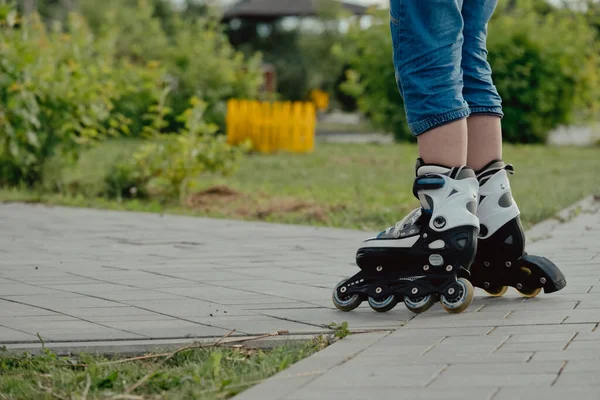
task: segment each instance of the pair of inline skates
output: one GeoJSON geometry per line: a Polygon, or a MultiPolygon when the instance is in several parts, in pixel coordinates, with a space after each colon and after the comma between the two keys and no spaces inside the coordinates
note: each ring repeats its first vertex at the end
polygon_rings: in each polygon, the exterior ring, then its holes
{"type": "Polygon", "coordinates": [[[467,167],[452,168],[424,164],[420,158],[416,166],[416,177],[412,191],[422,206],[412,212],[394,226],[363,242],[356,255],[356,260],[361,272],[338,283],[333,292],[333,303],[341,311],[351,311],[366,300],[372,309],[379,312],[389,311],[402,300],[408,309],[416,313],[426,312],[438,299],[448,313],[460,313],[469,307],[473,298],[474,286],[482,288],[492,296],[502,296],[510,285],[525,297],[535,297],[544,289],[545,293],[556,292],[566,286],[566,279],[558,267],[546,258],[525,254],[525,237],[520,220],[520,211],[513,199],[507,173],[514,173],[513,167],[499,160],[490,163],[478,173],[467,167]]]}

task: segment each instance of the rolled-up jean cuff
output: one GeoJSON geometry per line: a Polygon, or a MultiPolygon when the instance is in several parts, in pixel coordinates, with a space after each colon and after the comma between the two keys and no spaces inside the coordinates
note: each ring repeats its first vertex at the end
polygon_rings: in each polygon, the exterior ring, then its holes
{"type": "Polygon", "coordinates": [[[503,112],[502,107],[498,106],[486,107],[480,107],[476,106],[474,107],[470,107],[471,113],[472,114],[485,114],[497,116],[501,118],[505,117],[503,112]]]}
{"type": "Polygon", "coordinates": [[[429,117],[425,119],[419,121],[413,122],[408,124],[411,132],[414,136],[418,136],[423,133],[429,130],[449,123],[458,120],[468,117],[472,111],[467,107],[463,107],[445,113],[429,117]]]}

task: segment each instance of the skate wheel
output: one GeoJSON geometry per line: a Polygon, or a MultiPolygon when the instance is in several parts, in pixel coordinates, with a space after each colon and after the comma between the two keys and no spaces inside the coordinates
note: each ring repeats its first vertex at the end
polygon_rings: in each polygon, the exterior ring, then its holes
{"type": "Polygon", "coordinates": [[[370,296],[368,299],[369,306],[375,311],[380,312],[386,312],[391,310],[397,305],[398,301],[394,295],[391,295],[381,300],[377,300],[370,296]]]}
{"type": "Polygon", "coordinates": [[[335,307],[342,311],[347,312],[351,311],[357,308],[362,302],[361,297],[357,294],[341,298],[337,295],[337,289],[347,280],[343,280],[338,283],[333,291],[332,298],[333,304],[334,302],[335,307]]]}
{"type": "Polygon", "coordinates": [[[410,298],[409,296],[405,296],[404,299],[405,306],[411,311],[418,314],[427,311],[437,301],[436,296],[430,295],[425,296],[417,298],[410,298]]]}
{"type": "Polygon", "coordinates": [[[500,297],[504,295],[507,292],[508,288],[507,286],[499,286],[501,287],[495,288],[484,289],[486,293],[493,297],[500,297]]]}
{"type": "MultiPolygon", "coordinates": [[[[542,290],[542,287],[538,288],[532,289],[524,287],[520,289],[516,289],[518,293],[519,293],[524,297],[529,298],[533,298],[540,294],[542,290]]],[[[528,278],[532,273],[532,272],[529,268],[525,267],[521,267],[520,269],[528,278]]]]}
{"type": "Polygon", "coordinates": [[[458,278],[457,283],[459,288],[459,292],[457,296],[451,299],[447,299],[443,294],[440,297],[440,302],[445,311],[449,313],[458,313],[462,312],[468,308],[471,304],[473,299],[474,291],[472,284],[467,280],[463,278],[458,278]]]}
{"type": "Polygon", "coordinates": [[[523,289],[516,289],[518,293],[527,298],[533,298],[540,294],[543,288],[531,289],[521,288],[523,289]]]}

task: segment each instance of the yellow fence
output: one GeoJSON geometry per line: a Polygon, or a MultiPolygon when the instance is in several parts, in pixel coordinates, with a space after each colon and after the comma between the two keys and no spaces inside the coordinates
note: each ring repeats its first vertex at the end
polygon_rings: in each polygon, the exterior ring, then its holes
{"type": "Polygon", "coordinates": [[[314,144],[316,120],[316,112],[314,104],[309,102],[304,103],[296,102],[265,102],[242,100],[230,100],[228,103],[226,123],[227,127],[227,137],[228,143],[235,145],[243,142],[249,138],[255,150],[266,153],[282,150],[294,152],[311,152],[314,148],[314,144]]]}

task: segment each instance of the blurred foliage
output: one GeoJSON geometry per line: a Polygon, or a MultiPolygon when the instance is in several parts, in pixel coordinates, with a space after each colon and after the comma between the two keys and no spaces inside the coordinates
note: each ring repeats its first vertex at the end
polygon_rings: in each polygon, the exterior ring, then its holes
{"type": "MultiPolygon", "coordinates": [[[[499,5],[489,27],[488,46],[489,53],[488,58],[493,70],[494,81],[502,98],[505,115],[503,126],[505,141],[519,143],[533,143],[545,141],[549,131],[563,124],[573,123],[575,117],[583,119],[595,115],[600,93],[599,44],[597,33],[589,22],[592,18],[590,12],[585,13],[574,8],[555,8],[540,0],[515,0],[499,5]]],[[[349,81],[342,85],[345,91],[357,98],[360,109],[370,116],[375,125],[388,132],[392,132],[398,140],[413,140],[407,128],[402,100],[395,85],[395,76],[392,64],[392,48],[389,30],[389,17],[386,12],[374,14],[375,23],[368,29],[362,30],[355,26],[350,33],[355,47],[350,62],[353,70],[349,75],[349,81]]]]}
{"type": "Polygon", "coordinates": [[[39,180],[43,162],[56,151],[67,157],[74,155],[78,147],[111,136],[130,133],[133,123],[129,116],[141,115],[157,98],[160,91],[162,71],[158,65],[136,65],[114,56],[116,51],[114,34],[95,39],[84,19],[76,15],[69,17],[66,27],[67,34],[58,25],[48,30],[35,13],[25,20],[20,20],[16,12],[10,11],[0,24],[0,184],[12,184],[22,181],[30,184],[39,180]]]}
{"type": "Polygon", "coordinates": [[[536,1],[521,1],[514,10],[499,9],[499,15],[490,25],[488,41],[489,61],[493,68],[494,80],[503,101],[505,116],[503,122],[505,140],[511,142],[528,143],[545,142],[549,131],[561,125],[573,123],[575,116],[581,117],[592,116],[596,111],[600,93],[600,47],[594,30],[586,21],[585,16],[581,13],[565,10],[556,10],[542,14],[536,12],[536,1]]]}
{"type": "Polygon", "coordinates": [[[341,84],[341,88],[347,93],[357,99],[357,103],[360,110],[369,116],[374,127],[393,133],[397,140],[414,140],[408,128],[403,107],[403,100],[395,83],[395,73],[392,61],[392,44],[390,32],[389,15],[387,11],[378,11],[373,14],[373,24],[367,29],[362,29],[356,25],[352,26],[349,35],[352,39],[353,47],[349,52],[351,55],[349,61],[351,68],[347,73],[347,81],[341,84]]]}
{"type": "MultiPolygon", "coordinates": [[[[44,162],[55,154],[73,161],[81,148],[108,137],[126,134],[133,136],[175,133],[191,134],[185,120],[176,117],[187,112],[190,98],[202,106],[202,121],[214,131],[223,130],[226,102],[229,97],[253,98],[257,96],[262,79],[259,56],[245,57],[231,46],[221,27],[219,15],[208,8],[195,18],[184,18],[175,12],[168,18],[173,33],[169,35],[164,19],[155,15],[157,10],[150,0],[107,0],[100,2],[85,0],[73,2],[80,9],[93,8],[85,12],[94,16],[93,28],[76,12],[69,13],[63,25],[60,18],[44,23],[39,14],[34,12],[22,18],[6,0],[0,0],[0,185],[33,184],[40,181],[44,162]]],[[[193,142],[194,151],[215,151],[208,158],[224,154],[210,148],[209,143],[217,145],[223,141],[212,134],[203,136],[201,145],[193,142]]],[[[227,157],[212,169],[229,169],[227,157]]]]}
{"type": "MultiPolygon", "coordinates": [[[[220,21],[220,14],[213,8],[194,9],[198,16],[191,18],[187,11],[179,13],[164,11],[157,15],[156,4],[163,4],[162,0],[107,0],[100,2],[93,0],[81,0],[82,8],[87,7],[86,15],[96,18],[97,31],[101,36],[108,30],[118,26],[121,33],[117,41],[118,55],[138,63],[160,61],[165,67],[168,73],[167,77],[172,87],[169,104],[173,109],[173,115],[179,115],[186,109],[190,98],[195,96],[207,102],[206,118],[208,122],[215,123],[224,131],[226,105],[226,100],[231,97],[242,98],[257,98],[263,79],[261,65],[261,57],[253,52],[246,57],[232,47],[220,21]]],[[[175,119],[169,119],[169,127],[175,130],[182,127],[175,119]]]]}

